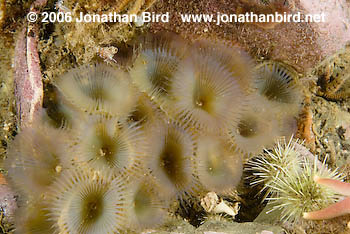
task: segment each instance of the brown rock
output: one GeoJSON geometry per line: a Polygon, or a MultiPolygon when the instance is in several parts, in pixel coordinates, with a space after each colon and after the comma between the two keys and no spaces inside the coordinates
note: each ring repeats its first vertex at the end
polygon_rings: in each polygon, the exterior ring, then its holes
{"type": "Polygon", "coordinates": [[[17,208],[17,196],[10,188],[7,184],[1,184],[0,187],[0,211],[3,215],[3,220],[1,220],[2,225],[4,226],[8,226],[8,223],[13,223],[14,221],[14,215],[15,211],[17,208]]]}
{"type": "Polygon", "coordinates": [[[181,34],[185,37],[192,39],[200,37],[214,37],[228,40],[238,44],[256,58],[261,59],[272,59],[282,61],[294,67],[300,72],[304,72],[313,67],[324,58],[339,49],[343,47],[350,36],[349,19],[349,2],[345,0],[326,0],[321,2],[314,0],[303,0],[299,1],[293,0],[286,1],[282,0],[271,0],[269,4],[262,4],[263,1],[231,0],[210,0],[206,1],[168,0],[161,0],[151,9],[158,13],[170,12],[170,22],[166,23],[160,22],[153,22],[150,26],[151,31],[155,32],[165,30],[174,31],[181,34]],[[251,11],[257,14],[266,14],[275,12],[300,13],[303,20],[306,14],[320,13],[325,13],[326,23],[305,23],[283,22],[279,24],[237,23],[224,23],[218,24],[214,22],[210,23],[188,23],[182,22],[180,13],[195,14],[213,14],[215,19],[218,12],[228,14],[237,14],[251,11]]]}
{"type": "Polygon", "coordinates": [[[38,35],[36,30],[29,26],[23,28],[20,32],[16,40],[14,64],[15,74],[15,94],[17,110],[17,114],[22,126],[31,123],[35,114],[42,106],[43,92],[42,73],[41,75],[37,46],[38,35]]]}

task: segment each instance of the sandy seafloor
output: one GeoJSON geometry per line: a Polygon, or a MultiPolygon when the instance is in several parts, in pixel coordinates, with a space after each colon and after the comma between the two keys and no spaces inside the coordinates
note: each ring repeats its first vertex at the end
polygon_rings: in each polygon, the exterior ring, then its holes
{"type": "MultiPolygon", "coordinates": [[[[350,66],[350,46],[344,48],[324,58],[309,69],[300,72],[299,78],[301,82],[307,82],[309,88],[303,91],[305,96],[309,97],[310,103],[304,103],[304,108],[311,112],[312,118],[312,132],[314,141],[309,143],[308,147],[322,159],[327,156],[329,166],[333,168],[338,167],[346,176],[345,180],[350,182],[350,99],[340,100],[331,100],[319,94],[320,82],[328,71],[330,65],[334,67],[333,71],[346,69],[346,66],[350,66]]],[[[42,73],[44,74],[45,82],[49,82],[59,74],[74,66],[95,60],[101,60],[93,49],[97,44],[102,47],[109,45],[119,46],[126,42],[135,35],[150,31],[159,31],[159,25],[144,26],[139,28],[119,27],[114,25],[109,28],[113,32],[108,36],[100,38],[94,34],[95,40],[89,40],[92,34],[102,33],[100,31],[92,32],[101,29],[91,24],[75,34],[71,32],[77,29],[70,25],[55,25],[49,24],[42,25],[39,45],[42,73]],[[113,36],[117,37],[113,43],[113,36]],[[84,40],[85,34],[88,34],[84,40]]],[[[2,160],[6,155],[6,149],[18,129],[15,106],[13,61],[14,57],[14,43],[20,24],[12,21],[5,27],[0,35],[0,160],[0,171],[3,171],[2,160]]],[[[350,220],[350,215],[331,220],[314,222],[305,226],[305,230],[288,230],[288,233],[343,233],[350,232],[345,226],[350,220]]],[[[198,233],[206,230],[228,233],[249,233],[244,231],[250,229],[243,225],[239,226],[224,219],[215,219],[207,222],[197,229],[198,233]]],[[[180,218],[177,221],[162,228],[154,233],[195,233],[195,228],[180,218]]],[[[225,32],[225,28],[210,29],[206,36],[229,39],[225,32]]],[[[196,3],[184,4],[180,0],[179,9],[189,8],[194,12],[198,11],[196,3]]],[[[168,1],[169,5],[155,4],[156,9],[162,8],[171,10],[171,4],[176,5],[175,1],[168,1]]],[[[265,59],[259,54],[254,54],[253,48],[250,52],[257,62],[265,59]]],[[[252,228],[250,233],[258,233],[270,226],[252,228]]],[[[252,210],[242,217],[251,217],[258,212],[252,210]]],[[[342,88],[345,92],[350,86],[346,80],[342,88]]],[[[13,16],[23,17],[23,13],[14,12],[13,16]]],[[[178,27],[174,31],[185,32],[184,28],[178,27]]],[[[0,225],[6,227],[8,226],[0,218],[0,225]]],[[[277,225],[275,234],[282,230],[277,225]]],[[[11,15],[11,7],[6,14],[11,15]]],[[[194,29],[197,35],[200,30],[194,29]]],[[[171,28],[171,24],[164,28],[171,28]]],[[[245,47],[250,47],[248,43],[245,47]]],[[[68,8],[71,5],[67,3],[68,8]]]]}

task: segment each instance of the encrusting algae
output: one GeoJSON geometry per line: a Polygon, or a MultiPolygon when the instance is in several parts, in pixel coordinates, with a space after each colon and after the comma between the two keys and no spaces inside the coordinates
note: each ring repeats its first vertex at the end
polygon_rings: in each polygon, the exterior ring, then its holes
{"type": "MultiPolygon", "coordinates": [[[[282,135],[283,123],[288,116],[264,115],[271,112],[276,113],[285,109],[284,105],[274,105],[290,97],[297,101],[287,103],[293,106],[291,116],[297,115],[300,102],[295,87],[288,84],[298,81],[281,67],[280,63],[274,63],[272,70],[259,72],[246,54],[221,42],[212,43],[205,40],[191,44],[178,36],[166,34],[166,36],[148,34],[136,47],[132,66],[127,71],[103,64],[84,65],[69,71],[55,81],[58,92],[56,109],[63,117],[58,119],[63,122],[54,125],[44,111],[38,115],[33,126],[24,128],[16,137],[9,152],[6,164],[9,180],[20,195],[21,212],[17,212],[16,219],[28,225],[16,233],[31,233],[35,227],[28,223],[35,217],[38,228],[49,229],[46,233],[121,233],[127,230],[137,231],[161,225],[166,219],[171,201],[179,200],[183,202],[213,191],[219,194],[234,188],[240,181],[244,162],[249,155],[258,153],[282,135]],[[234,58],[227,53],[220,53],[226,50],[234,52],[234,58]],[[44,208],[36,210],[30,207],[34,204],[44,208]],[[42,158],[42,153],[50,155],[45,162],[42,158]],[[256,108],[264,102],[264,110],[256,108]],[[27,183],[36,185],[27,189],[27,183]],[[251,113],[258,113],[254,119],[251,113]],[[258,145],[252,148],[247,145],[258,145]]],[[[47,109],[50,116],[55,115],[47,109]]],[[[266,65],[265,70],[271,67],[266,65]]]]}

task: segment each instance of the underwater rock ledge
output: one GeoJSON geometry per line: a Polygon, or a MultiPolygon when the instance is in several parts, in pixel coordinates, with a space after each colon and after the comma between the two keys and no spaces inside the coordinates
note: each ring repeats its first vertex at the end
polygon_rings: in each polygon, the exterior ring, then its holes
{"type": "Polygon", "coordinates": [[[350,35],[350,21],[349,2],[345,0],[338,1],[334,0],[319,1],[315,0],[308,0],[268,1],[271,5],[266,5],[262,3],[263,1],[228,0],[220,1],[215,0],[192,2],[189,3],[185,0],[176,1],[168,0],[161,0],[156,3],[152,9],[157,13],[169,12],[170,16],[170,23],[151,23],[150,27],[150,31],[155,32],[166,30],[171,30],[176,32],[187,38],[195,39],[199,37],[216,37],[225,39],[240,46],[250,54],[259,59],[270,59],[282,61],[292,66],[302,73],[309,70],[326,57],[334,53],[343,47],[349,41],[350,35]],[[259,13],[264,12],[273,12],[269,7],[273,8],[273,4],[279,4],[282,2],[286,6],[285,10],[289,13],[301,12],[302,15],[311,14],[318,14],[325,13],[326,20],[330,18],[327,23],[281,23],[267,29],[250,23],[221,23],[219,26],[214,23],[182,23],[179,13],[195,14],[199,13],[216,15],[217,12],[231,14],[237,13],[242,9],[259,13]]]}

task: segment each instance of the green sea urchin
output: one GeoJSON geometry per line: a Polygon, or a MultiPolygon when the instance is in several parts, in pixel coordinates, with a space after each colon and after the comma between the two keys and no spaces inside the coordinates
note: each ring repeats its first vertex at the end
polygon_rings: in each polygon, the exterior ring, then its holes
{"type": "Polygon", "coordinates": [[[269,186],[274,196],[267,198],[270,202],[269,203],[273,206],[273,210],[281,210],[281,220],[286,220],[294,222],[301,218],[304,212],[308,212],[324,208],[338,200],[339,196],[335,192],[328,188],[320,185],[315,182],[313,178],[317,175],[318,176],[328,178],[339,179],[340,175],[335,171],[329,171],[324,163],[322,168],[317,168],[316,162],[313,163],[308,160],[303,164],[303,169],[299,172],[294,169],[290,171],[286,171],[286,176],[276,178],[269,186]]]}
{"type": "Polygon", "coordinates": [[[277,210],[281,213],[280,219],[290,221],[296,224],[301,218],[303,213],[323,208],[330,204],[334,203],[339,197],[335,192],[328,188],[317,184],[314,180],[314,176],[336,179],[340,179],[341,175],[335,170],[329,170],[324,162],[320,163],[317,158],[307,151],[306,153],[303,148],[299,147],[298,142],[291,138],[287,144],[286,141],[279,141],[276,147],[271,151],[265,150],[266,153],[257,159],[252,159],[248,166],[248,170],[253,170],[254,174],[258,178],[252,184],[264,183],[263,190],[267,190],[266,198],[269,202],[270,212],[277,210]]]}
{"type": "Polygon", "coordinates": [[[288,173],[294,172],[299,173],[301,172],[302,168],[303,157],[300,152],[295,149],[296,144],[299,142],[292,137],[286,142],[285,138],[278,140],[276,145],[270,150],[264,148],[264,153],[258,156],[251,159],[247,164],[247,170],[252,171],[256,179],[250,185],[263,184],[264,186],[261,192],[268,190],[266,195],[270,194],[271,190],[270,186],[276,178],[284,177],[288,173]]]}

